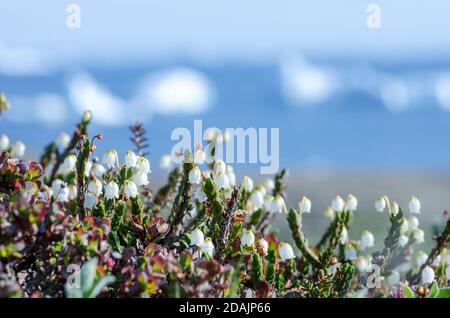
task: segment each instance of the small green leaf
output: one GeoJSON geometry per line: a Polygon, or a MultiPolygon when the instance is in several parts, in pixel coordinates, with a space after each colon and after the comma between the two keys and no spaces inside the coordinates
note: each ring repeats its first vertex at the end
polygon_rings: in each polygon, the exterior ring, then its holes
{"type": "Polygon", "coordinates": [[[437,283],[435,282],[434,282],[431,288],[429,294],[428,292],[427,298],[434,298],[438,295],[440,290],[437,283]]]}
{"type": "Polygon", "coordinates": [[[434,298],[450,298],[450,288],[444,288],[440,289],[438,293],[434,298]]]}
{"type": "Polygon", "coordinates": [[[110,275],[109,275],[101,278],[97,283],[90,293],[89,292],[88,298],[94,298],[101,292],[103,288],[109,284],[114,283],[116,279],[114,276],[110,275]]]}
{"type": "Polygon", "coordinates": [[[403,285],[401,286],[406,295],[407,298],[416,298],[413,290],[409,287],[405,285],[403,285]]]}

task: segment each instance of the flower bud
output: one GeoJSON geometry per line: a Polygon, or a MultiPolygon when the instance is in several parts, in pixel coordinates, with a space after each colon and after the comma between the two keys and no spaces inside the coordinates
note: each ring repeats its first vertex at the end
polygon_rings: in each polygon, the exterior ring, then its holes
{"type": "Polygon", "coordinates": [[[342,198],[338,195],[333,200],[331,204],[331,206],[335,212],[338,212],[343,211],[344,207],[344,203],[345,204],[342,198]]]}
{"type": "Polygon", "coordinates": [[[253,185],[254,187],[253,181],[250,177],[246,176],[244,176],[242,183],[242,187],[245,191],[250,192],[253,190],[253,185]]]}
{"type": "Polygon", "coordinates": [[[255,240],[255,236],[252,230],[244,230],[241,236],[241,246],[246,247],[252,247],[254,244],[255,240]]]}
{"type": "Polygon", "coordinates": [[[12,149],[11,154],[13,157],[21,157],[25,155],[26,147],[24,143],[20,141],[18,141],[13,145],[12,149]]]}
{"type": "Polygon", "coordinates": [[[170,155],[166,154],[167,155],[163,155],[160,160],[159,165],[161,169],[166,170],[164,169],[169,169],[171,167],[172,161],[170,155]]]}
{"type": "Polygon", "coordinates": [[[265,179],[263,183],[263,185],[267,191],[267,193],[271,193],[274,189],[275,188],[275,184],[273,180],[271,179],[265,179]]]}
{"type": "Polygon", "coordinates": [[[344,255],[346,260],[355,260],[357,257],[357,253],[355,248],[351,245],[347,245],[344,250],[344,255]]]}
{"type": "Polygon", "coordinates": [[[284,262],[291,259],[294,259],[295,257],[293,250],[290,244],[282,242],[279,245],[278,249],[278,253],[281,260],[282,261],[284,262]]]}
{"type": "Polygon", "coordinates": [[[425,252],[421,251],[418,251],[416,257],[416,265],[419,267],[423,265],[427,261],[428,257],[428,256],[425,252]]]}
{"type": "Polygon", "coordinates": [[[9,145],[9,141],[10,143],[8,136],[5,134],[4,134],[0,136],[0,151],[4,151],[8,149],[9,145]]]}
{"type": "Polygon", "coordinates": [[[430,266],[426,266],[422,271],[421,275],[422,277],[422,282],[428,284],[429,284],[433,283],[435,279],[435,275],[434,271],[430,266]]]}
{"type": "Polygon", "coordinates": [[[250,201],[252,204],[254,208],[254,210],[257,210],[263,207],[264,205],[264,199],[262,194],[259,190],[255,190],[250,196],[250,201]]]}
{"type": "Polygon", "coordinates": [[[283,197],[280,195],[276,195],[273,199],[271,203],[271,208],[270,212],[275,213],[281,213],[286,210],[285,203],[283,197]]]}
{"type": "Polygon", "coordinates": [[[205,152],[201,149],[197,149],[194,154],[194,162],[199,165],[204,164],[205,160],[206,160],[206,156],[205,152]]]}
{"type": "Polygon", "coordinates": [[[386,207],[386,201],[384,197],[382,196],[380,196],[375,202],[375,207],[376,211],[380,213],[384,212],[384,211],[386,207]]]}
{"type": "Polygon", "coordinates": [[[84,208],[92,210],[95,206],[97,202],[97,197],[95,194],[88,192],[85,197],[84,208]]]}
{"type": "Polygon", "coordinates": [[[310,213],[311,211],[311,202],[307,197],[303,196],[299,203],[299,209],[300,213],[310,213]]]}
{"type": "Polygon", "coordinates": [[[227,165],[226,168],[226,176],[228,177],[229,181],[229,185],[230,187],[234,187],[236,184],[236,178],[233,167],[231,165],[227,165]]]}
{"type": "Polygon", "coordinates": [[[226,171],[226,165],[221,159],[215,161],[214,170],[214,174],[223,173],[227,172],[226,171]]]}
{"type": "Polygon", "coordinates": [[[335,213],[333,209],[331,208],[333,207],[327,207],[324,212],[326,217],[331,221],[334,219],[334,213],[335,213]]]}
{"type": "Polygon", "coordinates": [[[415,214],[420,214],[421,205],[420,201],[416,198],[417,197],[411,196],[409,203],[409,209],[410,213],[415,214]]]}
{"type": "Polygon", "coordinates": [[[111,199],[115,198],[118,199],[119,197],[119,187],[117,183],[113,181],[110,182],[105,185],[105,195],[106,199],[111,199]]]}
{"type": "Polygon", "coordinates": [[[137,163],[137,157],[135,153],[130,150],[129,149],[126,153],[124,161],[127,168],[132,168],[136,167],[137,163]]]}
{"type": "Polygon", "coordinates": [[[211,257],[213,256],[215,247],[211,239],[211,238],[207,237],[201,247],[202,252],[203,252],[211,257]]]}
{"type": "Polygon", "coordinates": [[[348,211],[352,212],[356,211],[358,203],[357,198],[351,194],[349,194],[347,198],[347,200],[345,206],[345,210],[348,211]]]}
{"type": "Polygon", "coordinates": [[[414,232],[413,237],[416,243],[419,244],[423,243],[425,241],[424,236],[424,232],[423,230],[418,228],[414,232]]]}
{"type": "Polygon", "coordinates": [[[92,112],[90,111],[86,111],[83,113],[82,120],[84,124],[89,124],[92,119],[92,112]]]}
{"type": "Polygon", "coordinates": [[[413,231],[414,231],[418,228],[420,223],[418,218],[412,215],[407,218],[408,224],[408,228],[413,231]]]}
{"type": "Polygon", "coordinates": [[[396,216],[399,212],[399,206],[395,201],[391,203],[391,211],[392,215],[396,216]]]}
{"type": "Polygon", "coordinates": [[[142,156],[137,159],[137,169],[140,174],[146,174],[151,173],[150,162],[144,157],[142,156]]]}
{"type": "Polygon", "coordinates": [[[137,187],[144,186],[148,185],[149,184],[148,175],[146,174],[141,173],[137,173],[132,176],[132,180],[136,185],[137,187]]]}
{"type": "Polygon", "coordinates": [[[340,238],[340,243],[343,245],[347,243],[348,241],[348,231],[346,227],[344,226],[341,233],[340,238]]]}
{"type": "Polygon", "coordinates": [[[207,197],[206,195],[201,188],[202,187],[198,187],[195,192],[194,197],[197,200],[202,203],[203,202],[205,201],[207,197]]]}
{"type": "Polygon", "coordinates": [[[258,252],[265,256],[268,252],[269,245],[268,242],[264,239],[262,238],[257,241],[256,246],[258,250],[258,252]]]}
{"type": "Polygon", "coordinates": [[[400,273],[397,271],[393,271],[392,270],[391,275],[388,276],[387,280],[388,284],[392,286],[396,285],[400,283],[400,273]]]}
{"type": "Polygon", "coordinates": [[[70,201],[76,199],[77,197],[77,191],[78,193],[77,186],[75,185],[70,185],[68,186],[69,194],[69,199],[70,201]]]}
{"type": "Polygon", "coordinates": [[[73,154],[68,154],[70,155],[67,155],[62,164],[60,167],[60,171],[61,173],[66,175],[74,171],[75,170],[75,166],[77,161],[77,157],[73,154]]]}
{"type": "Polygon", "coordinates": [[[134,198],[137,196],[138,192],[136,184],[132,181],[130,180],[126,180],[124,183],[124,192],[126,196],[130,198],[134,198]]]}
{"type": "Polygon", "coordinates": [[[218,172],[216,175],[215,179],[216,183],[216,190],[219,191],[222,189],[225,189],[229,187],[229,182],[228,178],[224,172],[218,172]]]}
{"type": "Polygon", "coordinates": [[[116,150],[112,149],[107,151],[106,151],[103,157],[102,162],[108,169],[114,168],[118,162],[118,156],[116,150]]]}
{"type": "Polygon", "coordinates": [[[189,172],[188,178],[189,176],[189,182],[192,184],[200,184],[201,182],[202,177],[201,176],[201,172],[199,168],[200,167],[194,166],[189,172]]]}
{"type": "Polygon", "coordinates": [[[405,235],[401,235],[399,238],[399,243],[400,247],[404,247],[408,244],[409,240],[409,238],[405,235]]]}
{"type": "Polygon", "coordinates": [[[94,166],[94,175],[99,178],[102,178],[105,173],[106,173],[106,169],[103,165],[96,163],[94,166]]]}
{"type": "Polygon", "coordinates": [[[65,132],[61,132],[55,142],[56,142],[56,144],[59,148],[64,149],[69,145],[70,140],[70,136],[65,132]]]}
{"type": "Polygon", "coordinates": [[[195,229],[191,232],[190,237],[191,245],[196,245],[194,246],[201,247],[204,243],[204,235],[203,233],[199,228],[195,229]]]}
{"type": "Polygon", "coordinates": [[[90,192],[96,195],[97,196],[101,194],[103,189],[103,187],[102,182],[98,179],[96,178],[89,182],[87,189],[90,192]]]}
{"type": "Polygon", "coordinates": [[[366,258],[367,257],[361,256],[357,258],[355,264],[357,268],[360,273],[365,273],[369,270],[371,266],[370,261],[366,258]]]}
{"type": "Polygon", "coordinates": [[[366,230],[366,231],[363,232],[361,238],[361,242],[360,246],[361,250],[365,250],[367,248],[373,247],[374,245],[374,237],[372,233],[366,230]]]}

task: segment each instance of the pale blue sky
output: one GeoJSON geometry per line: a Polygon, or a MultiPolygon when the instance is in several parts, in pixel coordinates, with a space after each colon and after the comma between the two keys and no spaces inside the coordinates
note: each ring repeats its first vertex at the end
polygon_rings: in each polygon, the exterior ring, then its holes
{"type": "Polygon", "coordinates": [[[386,56],[400,58],[444,55],[450,52],[450,1],[444,0],[425,1],[399,0],[394,1],[380,0],[303,1],[295,0],[268,1],[254,0],[233,0],[221,1],[201,0],[179,1],[169,0],[160,1],[146,0],[80,0],[76,1],[46,0],[31,3],[24,0],[0,2],[0,47],[31,47],[42,51],[45,56],[50,56],[55,60],[77,59],[102,60],[106,57],[128,61],[135,59],[167,58],[185,56],[197,57],[203,60],[243,59],[276,58],[287,52],[296,51],[312,55],[379,57],[386,56]],[[82,25],[80,30],[69,30],[66,26],[66,6],[73,2],[81,6],[82,25]],[[366,9],[369,2],[381,5],[381,29],[371,30],[366,27],[366,9]]]}

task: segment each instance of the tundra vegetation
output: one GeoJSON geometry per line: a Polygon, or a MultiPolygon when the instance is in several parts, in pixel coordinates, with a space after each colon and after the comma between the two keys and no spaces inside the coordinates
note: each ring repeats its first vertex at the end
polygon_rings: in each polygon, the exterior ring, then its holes
{"type": "MultiPolygon", "coordinates": [[[[365,230],[357,240],[349,238],[348,230],[357,219],[358,199],[352,195],[334,198],[325,214],[329,221],[329,227],[318,242],[309,242],[302,228],[302,219],[313,210],[311,202],[306,196],[301,198],[297,207],[287,207],[285,203],[287,170],[283,170],[260,184],[255,184],[248,175],[238,184],[232,166],[214,157],[214,146],[220,138],[213,134],[208,142],[210,153],[206,154],[201,146],[180,153],[181,163],[174,166],[169,155],[161,158],[160,166],[168,170],[167,183],[158,190],[152,188],[148,178],[151,173],[145,129],[139,123],[131,127],[131,150],[119,155],[113,148],[97,158],[96,146],[104,137],[100,134],[91,135],[88,130],[93,115],[86,111],[71,136],[63,133],[46,147],[38,161],[24,160],[25,146],[22,142],[11,143],[6,133],[0,137],[0,297],[292,297],[296,298],[359,297],[430,298],[449,297],[450,254],[447,249],[450,238],[450,222],[447,215],[435,239],[434,247],[430,252],[417,251],[424,240],[424,231],[419,227],[420,201],[412,196],[406,210],[383,194],[376,199],[373,212],[389,220],[382,250],[374,251],[374,235],[365,230]],[[272,225],[275,215],[285,218],[292,236],[291,242],[282,242],[276,236],[272,225]]],[[[5,96],[0,95],[0,115],[11,107],[5,96]]]]}

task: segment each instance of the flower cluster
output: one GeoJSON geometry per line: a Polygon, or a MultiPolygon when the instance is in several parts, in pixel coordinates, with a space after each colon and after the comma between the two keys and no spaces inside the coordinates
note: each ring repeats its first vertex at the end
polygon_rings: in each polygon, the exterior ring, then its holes
{"type": "MultiPolygon", "coordinates": [[[[349,238],[349,230],[358,212],[358,199],[352,195],[332,199],[326,214],[330,221],[328,228],[316,244],[310,244],[303,230],[302,220],[315,210],[312,202],[305,195],[300,198],[297,208],[288,208],[285,201],[287,171],[283,170],[272,179],[257,184],[247,175],[238,183],[233,167],[220,160],[205,160],[214,153],[206,153],[200,145],[194,150],[186,149],[178,166],[166,155],[160,161],[161,167],[169,170],[167,184],[155,192],[150,186],[151,166],[144,153],[130,151],[120,154],[112,148],[97,158],[95,143],[102,142],[102,134],[89,138],[87,131],[92,115],[86,112],[72,137],[64,133],[46,148],[39,163],[15,159],[24,153],[10,146],[6,136],[0,138],[0,297],[315,297],[445,297],[449,295],[450,253],[447,249],[450,239],[450,220],[436,238],[436,245],[430,253],[412,250],[424,242],[424,232],[420,227],[421,203],[416,197],[410,197],[407,214],[386,196],[380,196],[374,203],[374,213],[385,213],[390,223],[381,250],[375,250],[376,237],[366,229],[358,239],[349,238]],[[279,240],[272,225],[275,217],[286,219],[293,239],[286,242],[279,240]]],[[[218,135],[211,137],[209,146],[217,141],[218,135]]]]}

